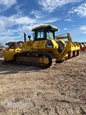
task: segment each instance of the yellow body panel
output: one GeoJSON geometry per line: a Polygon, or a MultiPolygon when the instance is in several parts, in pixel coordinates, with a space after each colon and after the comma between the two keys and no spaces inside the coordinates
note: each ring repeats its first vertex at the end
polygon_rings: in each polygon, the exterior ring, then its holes
{"type": "Polygon", "coordinates": [[[13,57],[15,53],[13,49],[12,50],[10,49],[9,51],[5,51],[4,54],[4,60],[6,61],[10,61],[14,59],[14,57],[13,57]]]}
{"type": "Polygon", "coordinates": [[[4,59],[5,61],[9,61],[14,60],[14,55],[22,50],[19,48],[15,48],[17,49],[9,49],[8,51],[4,51],[3,53],[4,55],[4,59]]]}
{"type": "Polygon", "coordinates": [[[44,49],[46,44],[46,40],[41,40],[39,41],[35,41],[33,44],[32,48],[35,49],[44,49]]]}
{"type": "Polygon", "coordinates": [[[47,45],[47,40],[45,40],[35,41],[32,46],[33,49],[39,49],[52,50],[52,49],[55,50],[53,49],[58,48],[58,44],[55,42],[56,41],[51,39],[51,41],[53,45],[53,47],[51,48],[47,48],[46,43],[47,45]]]}
{"type": "Polygon", "coordinates": [[[28,41],[23,43],[22,44],[22,50],[30,50],[32,48],[33,42],[34,41],[28,41]]]}

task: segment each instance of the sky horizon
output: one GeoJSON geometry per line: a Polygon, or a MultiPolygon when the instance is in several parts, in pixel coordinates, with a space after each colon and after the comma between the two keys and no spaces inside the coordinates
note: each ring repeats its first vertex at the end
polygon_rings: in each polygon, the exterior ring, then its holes
{"type": "Polygon", "coordinates": [[[26,36],[31,35],[32,37],[32,33],[31,31],[33,27],[44,24],[51,24],[58,27],[58,32],[56,32],[56,35],[68,33],[70,33],[71,37],[72,37],[73,41],[82,42],[86,42],[86,1],[84,0],[53,0],[55,1],[49,0],[31,0],[33,1],[27,0],[6,0],[0,0],[0,38],[0,42],[4,44],[10,41],[23,41],[23,34],[24,32],[28,35],[26,36]]]}

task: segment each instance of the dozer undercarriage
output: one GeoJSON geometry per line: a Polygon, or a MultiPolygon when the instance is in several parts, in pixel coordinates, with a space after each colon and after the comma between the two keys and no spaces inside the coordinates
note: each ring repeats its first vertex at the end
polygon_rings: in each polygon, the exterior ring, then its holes
{"type": "Polygon", "coordinates": [[[42,52],[37,52],[37,51],[35,52],[31,52],[27,51],[27,52],[15,54],[14,59],[15,62],[19,64],[27,65],[32,66],[36,66],[44,69],[49,68],[52,64],[52,59],[48,53],[42,52]]]}
{"type": "Polygon", "coordinates": [[[69,33],[68,32],[67,36],[55,36],[55,31],[59,30],[57,28],[57,27],[50,25],[43,25],[33,28],[32,30],[34,33],[34,40],[31,40],[30,36],[28,36],[28,39],[30,40],[26,40],[26,35],[24,32],[24,42],[18,42],[18,44],[14,42],[15,43],[9,44],[9,47],[7,51],[4,51],[4,61],[9,61],[13,60],[18,64],[30,65],[37,66],[41,68],[48,68],[52,65],[53,59],[57,62],[63,62],[63,61],[79,55],[80,45],[74,42],[73,42],[71,38],[69,33]],[[64,41],[65,37],[67,40],[68,41],[64,41]]]}

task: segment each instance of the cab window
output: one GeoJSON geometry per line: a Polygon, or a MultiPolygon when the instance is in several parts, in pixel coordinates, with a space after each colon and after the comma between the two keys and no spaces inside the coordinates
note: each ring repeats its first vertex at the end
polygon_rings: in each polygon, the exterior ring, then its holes
{"type": "Polygon", "coordinates": [[[53,39],[54,37],[54,33],[50,31],[48,32],[47,33],[47,38],[48,38],[51,39],[49,38],[53,39]]]}
{"type": "Polygon", "coordinates": [[[38,32],[37,33],[37,39],[44,38],[44,32],[40,32],[42,31],[38,32]]]}
{"type": "Polygon", "coordinates": [[[41,30],[36,30],[35,35],[35,40],[42,40],[46,39],[45,34],[45,30],[43,29],[39,29],[41,30]]]}

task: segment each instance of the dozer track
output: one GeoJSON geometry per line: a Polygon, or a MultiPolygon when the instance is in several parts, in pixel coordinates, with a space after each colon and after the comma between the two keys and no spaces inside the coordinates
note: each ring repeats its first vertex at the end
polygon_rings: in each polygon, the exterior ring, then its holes
{"type": "Polygon", "coordinates": [[[24,52],[16,54],[15,53],[14,60],[17,64],[27,65],[32,66],[36,66],[44,69],[49,68],[52,64],[52,59],[49,54],[48,54],[44,52],[31,51],[33,52],[26,51],[28,52],[24,52]]]}

